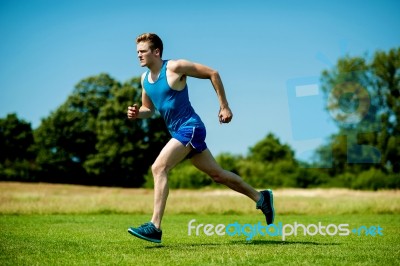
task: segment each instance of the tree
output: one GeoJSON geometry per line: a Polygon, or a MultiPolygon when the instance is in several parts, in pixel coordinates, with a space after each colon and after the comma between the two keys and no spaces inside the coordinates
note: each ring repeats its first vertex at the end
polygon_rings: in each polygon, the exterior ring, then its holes
{"type": "Polygon", "coordinates": [[[127,103],[140,101],[140,97],[141,85],[140,78],[134,78],[120,87],[115,87],[111,89],[111,97],[101,109],[96,121],[96,134],[97,138],[96,149],[96,153],[91,154],[85,162],[84,167],[88,173],[95,175],[97,179],[101,179],[105,184],[110,185],[130,186],[139,187],[145,182],[144,177],[148,169],[161,149],[160,145],[164,145],[167,140],[168,136],[164,122],[159,116],[149,120],[139,120],[131,121],[126,118],[126,113],[127,103]]]}
{"type": "Polygon", "coordinates": [[[126,110],[129,103],[140,102],[140,93],[141,89],[140,78],[134,78],[127,82],[122,84],[106,74],[95,76],[84,79],[77,84],[73,92],[61,106],[47,118],[43,120],[41,125],[35,132],[35,140],[39,151],[37,161],[41,168],[44,181],[70,183],[121,186],[141,186],[144,181],[143,176],[151,164],[154,157],[154,151],[148,147],[158,147],[166,141],[167,135],[165,125],[158,116],[146,121],[139,120],[129,121],[126,117],[126,110]]]}
{"type": "Polygon", "coordinates": [[[278,138],[271,133],[269,133],[264,139],[260,141],[250,148],[250,152],[249,156],[251,160],[263,162],[274,162],[282,160],[294,161],[294,153],[292,149],[286,144],[281,144],[278,138]]]}
{"type": "Polygon", "coordinates": [[[381,110],[380,116],[382,125],[382,129],[381,134],[377,136],[376,142],[382,152],[383,162],[387,168],[391,169],[394,173],[400,173],[400,48],[396,49],[392,49],[387,53],[380,51],[375,54],[375,58],[371,64],[372,73],[376,78],[373,84],[374,88],[380,96],[381,110]]]}
{"type": "Polygon", "coordinates": [[[120,84],[106,74],[101,75],[84,79],[77,84],[73,92],[61,106],[47,118],[43,120],[40,126],[35,132],[35,141],[39,151],[37,161],[41,168],[41,173],[44,181],[68,183],[89,183],[88,177],[84,168],[83,164],[90,155],[96,152],[95,146],[97,142],[96,129],[96,120],[98,114],[109,98],[111,88],[120,84]]]}
{"type": "Polygon", "coordinates": [[[266,186],[281,187],[288,186],[293,187],[297,186],[296,181],[296,174],[298,169],[298,165],[294,159],[294,153],[288,144],[282,144],[278,138],[271,133],[269,133],[266,137],[258,142],[253,146],[249,148],[249,153],[246,159],[236,163],[236,167],[239,174],[241,176],[250,184],[255,187],[262,188],[266,186]]]}
{"type": "Polygon", "coordinates": [[[320,163],[332,166],[331,174],[343,173],[347,171],[358,172],[372,168],[376,168],[388,173],[400,173],[400,47],[386,52],[378,51],[371,60],[360,57],[347,57],[339,59],[335,68],[322,72],[322,88],[325,93],[327,104],[327,109],[340,129],[338,134],[332,136],[327,144],[319,149],[316,154],[320,163]],[[327,163],[331,156],[332,161],[327,163]]]}
{"type": "Polygon", "coordinates": [[[35,160],[35,151],[33,148],[33,142],[34,144],[32,129],[30,124],[18,118],[16,114],[8,114],[5,119],[0,119],[0,178],[3,180],[34,180],[35,160]]]}

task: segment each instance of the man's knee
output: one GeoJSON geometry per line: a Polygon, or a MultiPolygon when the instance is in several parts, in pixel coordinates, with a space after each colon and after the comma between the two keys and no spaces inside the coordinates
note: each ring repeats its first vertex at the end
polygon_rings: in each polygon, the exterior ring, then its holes
{"type": "Polygon", "coordinates": [[[167,173],[167,167],[165,165],[157,163],[153,163],[153,165],[151,167],[152,173],[155,178],[159,176],[167,173]]]}
{"type": "Polygon", "coordinates": [[[223,184],[224,182],[225,184],[225,173],[224,175],[225,170],[221,169],[214,169],[210,171],[207,174],[212,178],[214,182],[223,184]]]}

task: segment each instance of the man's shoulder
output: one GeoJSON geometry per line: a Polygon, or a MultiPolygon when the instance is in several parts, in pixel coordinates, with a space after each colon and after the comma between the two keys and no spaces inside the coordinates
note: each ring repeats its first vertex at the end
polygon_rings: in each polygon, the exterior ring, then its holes
{"type": "Polygon", "coordinates": [[[179,72],[178,70],[182,65],[182,63],[188,62],[187,60],[183,59],[170,59],[168,60],[164,60],[167,61],[167,62],[166,66],[167,70],[177,73],[179,72]]]}
{"type": "Polygon", "coordinates": [[[141,83],[143,90],[144,88],[144,82],[146,75],[148,71],[146,71],[142,73],[141,76],[141,83]]]}
{"type": "Polygon", "coordinates": [[[168,68],[168,67],[170,68],[176,65],[177,60],[175,59],[168,59],[163,61],[167,62],[166,63],[166,67],[168,68]]]}
{"type": "Polygon", "coordinates": [[[172,65],[179,64],[183,62],[187,61],[189,60],[183,59],[166,59],[168,60],[163,60],[167,62],[167,65],[171,65],[172,63],[172,65]]]}
{"type": "Polygon", "coordinates": [[[142,73],[141,76],[141,81],[143,82],[144,79],[148,71],[146,71],[142,73]]]}

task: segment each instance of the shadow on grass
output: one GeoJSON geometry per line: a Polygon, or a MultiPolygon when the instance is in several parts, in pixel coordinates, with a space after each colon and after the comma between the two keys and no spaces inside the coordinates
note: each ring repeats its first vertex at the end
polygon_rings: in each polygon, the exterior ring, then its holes
{"type": "Polygon", "coordinates": [[[322,242],[324,243],[319,242],[307,241],[285,241],[277,240],[279,241],[265,240],[255,240],[253,241],[244,242],[242,241],[232,241],[230,242],[234,244],[253,245],[292,245],[296,244],[301,245],[314,245],[327,246],[340,245],[340,243],[330,243],[322,242]]]}
{"type": "Polygon", "coordinates": [[[149,249],[172,248],[189,248],[213,246],[240,245],[282,245],[306,245],[325,246],[329,246],[342,245],[339,243],[333,243],[306,241],[283,241],[263,240],[245,241],[241,241],[237,240],[239,241],[234,241],[218,243],[183,243],[179,244],[163,245],[164,244],[158,245],[147,246],[144,248],[149,249]]]}
{"type": "Polygon", "coordinates": [[[168,245],[170,244],[165,245],[161,244],[162,245],[156,245],[148,246],[144,247],[147,249],[151,249],[170,248],[178,248],[180,249],[185,248],[189,248],[204,247],[211,246],[209,247],[216,246],[220,246],[228,244],[226,243],[192,243],[194,244],[186,243],[182,243],[180,244],[174,244],[168,245]]]}

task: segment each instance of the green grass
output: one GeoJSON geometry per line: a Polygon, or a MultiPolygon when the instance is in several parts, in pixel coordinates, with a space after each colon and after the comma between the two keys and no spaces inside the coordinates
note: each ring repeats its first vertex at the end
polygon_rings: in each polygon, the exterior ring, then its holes
{"type": "Polygon", "coordinates": [[[192,219],[196,219],[197,223],[228,224],[237,221],[242,224],[258,222],[260,217],[217,215],[168,215],[164,222],[163,241],[161,245],[140,240],[128,234],[126,230],[129,225],[136,225],[148,219],[148,215],[123,215],[119,214],[103,215],[4,215],[0,217],[1,232],[0,243],[0,264],[5,265],[218,265],[225,263],[232,265],[288,265],[395,265],[400,263],[399,238],[399,222],[397,215],[349,215],[332,217],[320,216],[300,216],[286,215],[278,218],[284,224],[297,222],[307,224],[349,223],[351,227],[379,225],[383,228],[383,236],[302,236],[288,236],[285,242],[279,237],[256,236],[252,241],[246,241],[244,236],[208,236],[204,234],[188,236],[188,222],[192,219]]]}
{"type": "Polygon", "coordinates": [[[383,236],[371,236],[350,234],[349,236],[305,236],[301,234],[287,237],[285,242],[278,236],[274,237],[257,235],[250,241],[246,241],[246,236],[206,236],[202,231],[198,237],[193,229],[191,237],[187,234],[189,220],[197,219],[193,225],[204,224],[230,224],[236,222],[243,224],[252,224],[263,221],[263,217],[246,198],[226,190],[202,190],[198,191],[172,190],[163,224],[163,235],[162,244],[155,244],[138,239],[127,233],[128,226],[137,226],[149,220],[151,211],[152,190],[143,190],[36,184],[0,183],[0,265],[222,265],[400,265],[400,228],[399,193],[395,191],[366,192],[343,190],[280,190],[276,191],[277,222],[292,224],[296,222],[304,224],[349,224],[349,230],[363,226],[379,226],[383,228],[383,236]]]}

